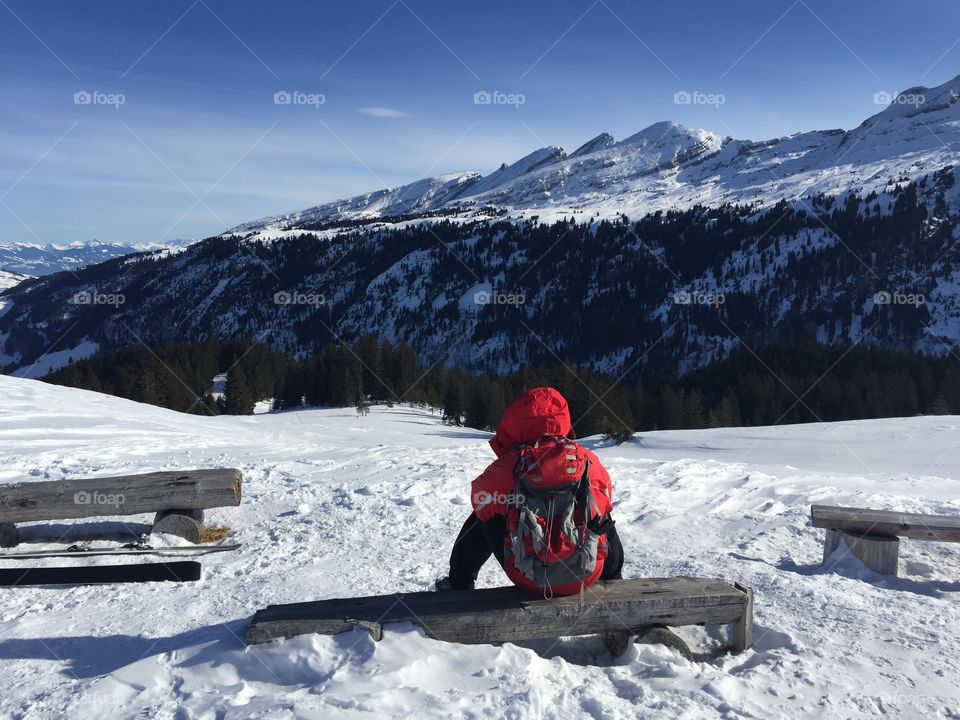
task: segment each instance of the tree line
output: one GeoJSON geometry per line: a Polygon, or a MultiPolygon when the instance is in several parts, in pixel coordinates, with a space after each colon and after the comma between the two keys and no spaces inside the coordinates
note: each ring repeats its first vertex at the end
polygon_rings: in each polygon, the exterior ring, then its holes
{"type": "Polygon", "coordinates": [[[355,407],[364,415],[371,404],[407,404],[438,409],[447,423],[493,430],[510,400],[529,388],[546,385],[557,388],[568,399],[577,436],[604,434],[621,442],[637,431],[831,421],[929,414],[960,414],[960,365],[953,356],[936,357],[872,347],[824,345],[811,341],[781,342],[755,351],[736,351],[726,359],[653,387],[620,383],[590,370],[563,364],[535,367],[495,377],[420,363],[409,346],[380,341],[368,336],[353,344],[328,345],[320,354],[293,361],[270,347],[248,341],[188,343],[158,348],[144,346],[108,351],[74,363],[44,378],[48,382],[99,391],[184,412],[199,414],[251,414],[257,401],[272,400],[274,410],[288,410],[306,406],[355,407]],[[227,372],[225,393],[216,397],[211,386],[214,376],[227,372]]]}

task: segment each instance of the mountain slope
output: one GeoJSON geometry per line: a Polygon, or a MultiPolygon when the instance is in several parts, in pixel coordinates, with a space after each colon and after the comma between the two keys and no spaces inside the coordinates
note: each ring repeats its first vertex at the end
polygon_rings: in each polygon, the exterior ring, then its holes
{"type": "Polygon", "coordinates": [[[610,219],[624,213],[634,219],[658,210],[687,208],[695,204],[750,203],[769,205],[782,199],[793,200],[815,194],[835,195],[850,191],[863,194],[884,189],[890,180],[901,182],[917,178],[955,162],[960,146],[960,75],[936,88],[914,87],[896,96],[888,107],[853,130],[813,131],[761,142],[736,140],[703,130],[688,129],[674,122],[659,122],[617,143],[605,132],[567,156],[561,148],[545,147],[482,178],[474,172],[428,179],[399,188],[327,204],[296,213],[245,223],[227,232],[269,238],[281,229],[328,221],[370,220],[427,211],[448,211],[470,217],[492,205],[516,217],[540,216],[543,220],[558,219],[579,212],[610,219]]]}
{"type": "Polygon", "coordinates": [[[23,283],[2,296],[8,309],[0,315],[0,361],[10,373],[26,366],[46,367],[84,349],[216,339],[258,339],[296,357],[318,352],[330,343],[353,342],[366,335],[411,346],[425,367],[438,362],[476,372],[502,373],[536,364],[556,365],[560,359],[618,377],[627,372],[633,381],[654,381],[710,363],[738,347],[759,347],[778,340],[812,339],[826,343],[854,343],[941,354],[960,346],[960,276],[953,255],[960,247],[960,187],[955,170],[946,169],[914,183],[865,197],[850,195],[842,202],[824,195],[762,209],[734,206],[656,214],[637,220],[585,224],[435,219],[317,233],[293,231],[271,242],[230,237],[205,240],[177,254],[143,254],[23,283]]]}
{"type": "MultiPolygon", "coordinates": [[[[657,432],[616,447],[585,438],[614,478],[616,520],[626,552],[625,577],[699,575],[740,582],[756,591],[754,649],[739,657],[720,653],[725,633],[716,627],[678,629],[699,655],[690,663],[663,647],[639,646],[612,660],[597,637],[495,646],[466,646],[430,640],[409,626],[388,626],[377,644],[363,630],[335,637],[311,636],[245,649],[241,637],[252,612],[269,604],[427,589],[445,570],[449,549],[469,508],[469,483],[493,457],[484,432],[446,426],[424,409],[376,407],[363,419],[350,410],[317,409],[244,417],[191,417],[94,393],[0,376],[0,483],[218,466],[239,467],[245,474],[241,506],[207,511],[211,523],[229,527],[240,551],[205,556],[200,583],[10,589],[0,625],[4,678],[0,715],[31,718],[184,717],[308,717],[582,717],[736,717],[846,718],[883,713],[893,717],[937,717],[960,704],[954,661],[960,653],[960,603],[955,602],[958,555],[955,545],[906,541],[901,547],[901,578],[880,577],[848,559],[820,568],[822,533],[809,527],[810,503],[858,505],[960,516],[958,417],[927,417],[766,428],[657,432]]],[[[24,525],[23,532],[33,548],[61,547],[89,536],[89,521],[24,525]]],[[[125,542],[148,529],[149,516],[128,516],[123,523],[97,523],[97,546],[125,542]]],[[[491,560],[479,575],[481,588],[504,584],[503,572],[491,560]]],[[[154,535],[154,545],[175,541],[154,535]]]]}
{"type": "Polygon", "coordinates": [[[0,269],[0,293],[7,289],[16,285],[29,277],[29,276],[0,269]]]}

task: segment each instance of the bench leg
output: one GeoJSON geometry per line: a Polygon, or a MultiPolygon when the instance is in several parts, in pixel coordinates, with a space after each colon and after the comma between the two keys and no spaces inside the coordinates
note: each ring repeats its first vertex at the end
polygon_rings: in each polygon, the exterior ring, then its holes
{"type": "Polygon", "coordinates": [[[0,547],[8,548],[9,547],[15,547],[19,542],[19,532],[15,524],[4,522],[0,524],[0,547]]]}
{"type": "Polygon", "coordinates": [[[752,589],[735,582],[735,587],[746,594],[746,601],[743,614],[739,620],[733,625],[733,648],[734,652],[742,652],[752,647],[754,598],[752,589]]]}
{"type": "Polygon", "coordinates": [[[838,546],[840,541],[840,531],[832,529],[827,529],[825,535],[823,551],[823,557],[822,564],[825,564],[838,546]]]}
{"type": "Polygon", "coordinates": [[[151,532],[172,534],[183,538],[195,544],[200,542],[203,524],[203,510],[164,510],[156,514],[151,532]]]}
{"type": "Polygon", "coordinates": [[[653,625],[637,629],[635,641],[640,644],[659,644],[676,651],[689,661],[694,659],[689,647],[684,640],[674,633],[668,627],[657,625],[653,625]]]}
{"type": "Polygon", "coordinates": [[[686,643],[668,628],[660,625],[652,625],[630,630],[615,631],[603,634],[603,640],[607,649],[613,657],[618,657],[626,651],[632,642],[643,644],[658,644],[663,645],[678,652],[689,661],[693,659],[692,653],[686,643]]]}
{"type": "Polygon", "coordinates": [[[878,573],[897,577],[898,572],[899,538],[893,537],[856,533],[832,529],[827,529],[824,547],[824,564],[842,542],[849,553],[858,558],[865,566],[878,573]]]}
{"type": "Polygon", "coordinates": [[[631,631],[624,630],[614,632],[604,633],[602,637],[604,644],[609,653],[614,657],[618,657],[624,653],[629,647],[634,635],[631,631]]]}

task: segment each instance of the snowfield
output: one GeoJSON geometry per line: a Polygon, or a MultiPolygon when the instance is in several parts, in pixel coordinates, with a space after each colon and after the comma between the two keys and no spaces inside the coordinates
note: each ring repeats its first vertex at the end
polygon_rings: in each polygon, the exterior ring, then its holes
{"type": "MultiPolygon", "coordinates": [[[[445,569],[449,547],[468,510],[468,484],[492,458],[484,432],[445,426],[426,410],[378,407],[362,419],[353,410],[317,409],[243,417],[198,418],[93,393],[0,375],[0,483],[199,467],[238,466],[246,476],[242,505],[208,512],[209,523],[229,526],[241,551],[203,556],[204,577],[197,583],[60,588],[5,588],[0,619],[1,716],[13,718],[382,718],[386,717],[549,718],[747,718],[850,717],[941,718],[960,716],[960,545],[905,541],[901,546],[901,578],[882,577],[847,559],[826,570],[819,567],[823,533],[808,526],[809,504],[819,502],[956,515],[960,513],[960,417],[928,417],[782,427],[646,433],[618,448],[592,437],[586,441],[608,466],[616,488],[616,517],[627,555],[624,576],[702,575],[740,581],[756,590],[755,649],[736,657],[711,652],[726,639],[722,628],[681,628],[697,655],[693,663],[662,647],[638,646],[611,660],[596,637],[495,646],[461,646],[429,640],[412,626],[388,626],[382,643],[373,643],[363,631],[332,637],[310,636],[246,649],[241,639],[252,612],[270,603],[426,589],[445,569]]],[[[22,551],[108,535],[112,542],[148,530],[148,516],[24,525],[22,551]]],[[[505,583],[493,560],[480,576],[483,587],[505,583]]]]}

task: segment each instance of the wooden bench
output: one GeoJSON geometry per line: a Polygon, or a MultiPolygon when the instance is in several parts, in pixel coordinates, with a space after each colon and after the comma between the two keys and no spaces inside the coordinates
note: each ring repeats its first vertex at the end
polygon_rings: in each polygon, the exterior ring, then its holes
{"type": "Polygon", "coordinates": [[[813,505],[810,510],[813,527],[826,529],[823,559],[824,564],[843,541],[850,553],[861,560],[869,568],[879,573],[896,576],[898,571],[899,537],[942,542],[960,542],[960,517],[952,517],[835,506],[813,505]]]}
{"type": "Polygon", "coordinates": [[[361,627],[367,629],[375,640],[380,640],[385,624],[408,622],[421,628],[429,638],[468,644],[509,642],[577,635],[604,634],[608,645],[625,649],[630,637],[650,626],[675,626],[713,624],[733,624],[733,649],[740,652],[752,646],[753,595],[751,589],[713,579],[677,577],[632,579],[599,583],[585,592],[582,605],[580,595],[546,599],[531,596],[513,587],[460,591],[400,593],[392,595],[336,599],[270,606],[255,613],[245,633],[248,645],[310,633],[335,634],[361,627]]]}
{"type": "Polygon", "coordinates": [[[16,523],[155,513],[152,531],[175,534],[196,543],[200,540],[204,509],[239,505],[241,497],[242,473],[236,469],[202,469],[151,473],[113,477],[20,483],[0,486],[0,547],[13,547],[20,541],[16,523]]]}

